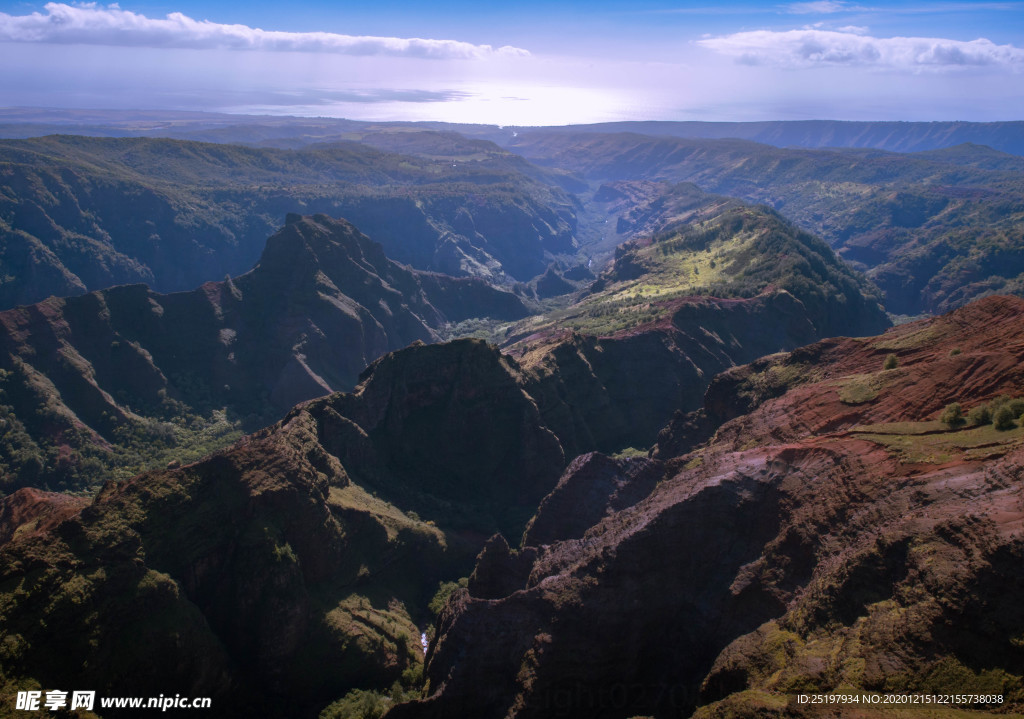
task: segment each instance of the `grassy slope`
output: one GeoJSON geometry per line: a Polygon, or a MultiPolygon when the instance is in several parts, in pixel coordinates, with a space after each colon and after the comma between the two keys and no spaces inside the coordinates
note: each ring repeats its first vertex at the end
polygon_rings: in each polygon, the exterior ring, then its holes
{"type": "Polygon", "coordinates": [[[822,242],[800,231],[769,210],[705,194],[694,208],[653,239],[629,243],[619,250],[614,267],[592,286],[591,292],[572,304],[503,328],[506,335],[519,338],[566,329],[603,337],[656,320],[672,312],[672,300],[699,295],[722,297],[750,297],[770,286],[789,291],[807,306],[822,336],[852,331],[862,322],[872,323],[872,288],[842,265],[822,242]],[[850,307],[849,317],[840,317],[841,311],[850,307]]]}
{"type": "Polygon", "coordinates": [[[695,182],[704,189],[771,204],[800,225],[820,235],[847,258],[866,269],[886,293],[888,310],[901,314],[942,311],[995,291],[1021,292],[1024,269],[1024,173],[1020,159],[981,147],[960,147],[908,156],[872,150],[809,150],[777,148],[738,140],[687,140],[626,134],[576,135],[537,132],[521,134],[513,147],[532,160],[576,171],[593,180],[642,179],[695,182]]]}

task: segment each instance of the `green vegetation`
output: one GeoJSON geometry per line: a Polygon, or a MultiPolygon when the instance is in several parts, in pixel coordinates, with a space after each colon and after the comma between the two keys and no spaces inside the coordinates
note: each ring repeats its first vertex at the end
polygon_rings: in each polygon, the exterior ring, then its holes
{"type": "Polygon", "coordinates": [[[939,421],[905,422],[858,426],[852,430],[856,435],[885,447],[903,463],[932,463],[939,464],[959,459],[985,459],[1003,455],[1024,441],[1024,432],[1019,428],[1010,431],[1000,430],[991,424],[978,426],[966,425],[956,402],[947,407],[939,421]],[[959,413],[959,422],[948,421],[959,413]]]}
{"type": "Polygon", "coordinates": [[[883,363],[883,370],[889,370],[894,369],[898,367],[899,363],[897,355],[893,354],[888,354],[883,363]]]}
{"type": "Polygon", "coordinates": [[[817,380],[819,376],[812,363],[802,362],[791,362],[791,355],[787,353],[779,353],[754,361],[750,366],[751,372],[744,379],[735,392],[752,407],[757,406],[769,399],[780,396],[792,387],[817,380]]]}
{"type": "Polygon", "coordinates": [[[428,608],[435,618],[439,615],[453,593],[461,588],[466,588],[468,585],[468,577],[463,577],[454,582],[450,581],[442,582],[439,586],[437,591],[429,604],[428,608]]]}
{"type": "Polygon", "coordinates": [[[648,456],[649,450],[645,448],[627,447],[611,455],[615,459],[647,458],[648,456]]]}
{"type": "Polygon", "coordinates": [[[853,405],[863,404],[872,401],[877,398],[879,393],[892,379],[889,373],[892,368],[887,368],[879,372],[868,374],[850,376],[839,381],[839,396],[841,401],[846,404],[853,405]]]}
{"type": "Polygon", "coordinates": [[[631,242],[618,249],[614,266],[593,284],[590,295],[574,304],[519,323],[509,334],[520,337],[561,327],[596,336],[607,336],[664,318],[673,310],[673,300],[698,295],[726,298],[750,298],[770,287],[787,291],[803,304],[822,337],[851,331],[850,327],[867,334],[882,329],[887,323],[868,284],[845,267],[821,241],[793,226],[772,210],[708,195],[702,200],[709,212],[698,221],[683,221],[667,228],[649,243],[631,242]]]}
{"type": "Polygon", "coordinates": [[[940,416],[939,420],[951,428],[955,428],[965,423],[963,412],[959,402],[953,402],[946,406],[940,416]]]}
{"type": "Polygon", "coordinates": [[[993,412],[1005,407],[1009,410],[1013,419],[1021,417],[1024,412],[1024,398],[1014,398],[1007,395],[1001,395],[992,401],[991,405],[993,412]]]}
{"type": "Polygon", "coordinates": [[[391,257],[420,269],[486,276],[501,282],[508,276],[524,281],[545,270],[548,254],[573,253],[572,229],[576,221],[573,202],[559,186],[532,178],[552,175],[486,142],[473,159],[454,163],[447,157],[398,155],[351,142],[285,150],[158,139],[51,136],[26,140],[0,140],[0,301],[1,309],[120,284],[145,283],[162,292],[190,290],[204,282],[247,271],[258,261],[265,239],[280,226],[288,212],[346,217],[383,246],[391,257]]]}
{"type": "Polygon", "coordinates": [[[157,411],[156,416],[146,417],[130,414],[120,421],[110,418],[110,433],[108,439],[98,438],[56,403],[57,397],[43,393],[29,398],[31,410],[17,411],[10,401],[24,398],[24,385],[19,384],[15,373],[0,369],[0,492],[12,491],[24,485],[63,491],[89,489],[108,479],[126,479],[146,470],[161,468],[172,462],[184,464],[194,461],[239,439],[243,433],[242,420],[223,409],[190,410],[182,403],[168,400],[157,411]],[[46,439],[56,435],[57,441],[46,439]]]}
{"type": "Polygon", "coordinates": [[[693,181],[713,191],[780,207],[788,218],[818,235],[865,271],[885,294],[887,310],[899,316],[943,312],[990,293],[1024,294],[1024,183],[1020,169],[1012,171],[987,163],[988,148],[974,146],[963,151],[977,162],[948,162],[948,158],[881,152],[859,152],[768,147],[730,140],[701,140],[622,134],[612,135],[589,134],[568,140],[562,135],[540,136],[527,148],[531,157],[544,158],[592,178],[629,178],[672,182],[693,181]]]}
{"type": "Polygon", "coordinates": [[[438,332],[440,341],[447,341],[464,338],[478,338],[493,344],[501,344],[505,340],[513,325],[510,321],[490,318],[472,318],[455,323],[449,323],[438,332]]]}
{"type": "Polygon", "coordinates": [[[379,719],[393,704],[404,700],[404,695],[397,699],[388,694],[371,690],[365,690],[355,689],[326,707],[319,715],[319,719],[379,719]]]}
{"type": "Polygon", "coordinates": [[[919,677],[908,677],[914,689],[925,692],[971,693],[995,695],[1004,696],[1004,701],[1013,699],[1021,694],[1022,688],[1021,679],[1000,669],[986,669],[978,671],[966,666],[954,656],[946,656],[935,662],[928,673],[923,679],[919,677]]]}
{"type": "Polygon", "coordinates": [[[392,504],[377,497],[356,484],[350,483],[343,487],[330,487],[328,502],[332,509],[344,511],[351,510],[368,515],[385,531],[387,541],[415,541],[434,542],[442,548],[447,546],[445,535],[432,521],[422,521],[414,511],[404,512],[392,504]]]}
{"type": "Polygon", "coordinates": [[[1004,431],[1014,428],[1015,424],[1014,421],[1016,418],[1012,409],[1007,405],[1002,405],[994,413],[992,420],[995,429],[1004,431]]]}
{"type": "Polygon", "coordinates": [[[967,415],[968,422],[978,426],[992,423],[992,412],[987,404],[982,404],[971,408],[967,415]]]}
{"type": "Polygon", "coordinates": [[[875,343],[875,347],[885,350],[907,350],[923,348],[941,337],[942,330],[932,326],[926,326],[907,332],[903,328],[884,337],[879,341],[875,343]]]}
{"type": "Polygon", "coordinates": [[[842,384],[839,391],[840,400],[845,404],[856,405],[867,403],[877,398],[880,388],[880,383],[871,375],[860,375],[849,379],[842,384]]]}
{"type": "MultiPolygon", "coordinates": [[[[1002,395],[989,403],[985,403],[973,406],[966,416],[966,421],[975,426],[979,426],[994,424],[995,428],[1002,431],[1014,428],[1014,421],[1024,415],[1024,398],[1013,398],[1007,395],[1002,395]]],[[[965,419],[959,403],[951,403],[940,417],[941,421],[954,428],[964,423],[965,419]]]]}
{"type": "Polygon", "coordinates": [[[340,699],[333,702],[320,712],[319,719],[380,719],[392,705],[419,698],[422,688],[422,667],[417,666],[415,670],[410,669],[403,673],[401,681],[396,680],[388,691],[354,689],[340,699]]]}

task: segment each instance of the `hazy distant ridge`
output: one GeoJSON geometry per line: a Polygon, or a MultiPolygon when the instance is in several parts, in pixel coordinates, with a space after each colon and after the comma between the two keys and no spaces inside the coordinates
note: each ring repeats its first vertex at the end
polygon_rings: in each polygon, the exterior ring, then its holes
{"type": "MultiPolygon", "coordinates": [[[[467,136],[486,138],[502,144],[510,142],[518,131],[535,128],[487,125],[467,125],[438,122],[370,122],[331,118],[279,117],[214,113],[159,111],[56,110],[24,108],[0,108],[0,138],[25,138],[57,133],[115,137],[134,136],[163,137],[225,143],[266,144],[293,147],[338,139],[349,134],[400,126],[453,131],[467,136]]],[[[902,152],[933,150],[966,143],[980,144],[1017,155],[1024,155],[1024,120],[982,123],[958,121],[924,122],[808,120],[804,121],[719,122],[634,121],[545,127],[551,130],[579,132],[631,132],[649,135],[707,139],[740,138],[783,147],[830,147],[871,148],[902,152]]]]}
{"type": "Polygon", "coordinates": [[[888,122],[812,120],[808,121],[726,122],[621,122],[571,126],[560,128],[577,132],[632,132],[644,134],[706,139],[737,138],[783,147],[823,147],[870,148],[901,152],[927,151],[967,143],[982,144],[1011,154],[1024,155],[1024,121],[1014,121],[985,123],[965,122],[888,122]]]}

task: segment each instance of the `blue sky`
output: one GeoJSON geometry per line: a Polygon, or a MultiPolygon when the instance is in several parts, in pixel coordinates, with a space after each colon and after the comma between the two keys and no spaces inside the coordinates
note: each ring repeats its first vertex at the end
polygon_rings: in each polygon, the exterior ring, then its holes
{"type": "Polygon", "coordinates": [[[865,2],[826,0],[798,2],[534,1],[485,5],[457,0],[428,3],[398,0],[353,3],[300,0],[291,3],[173,0],[109,3],[43,3],[0,1],[0,105],[118,109],[180,109],[381,119],[439,120],[523,125],[624,120],[769,120],[773,119],[1024,120],[1024,2],[865,2]]]}

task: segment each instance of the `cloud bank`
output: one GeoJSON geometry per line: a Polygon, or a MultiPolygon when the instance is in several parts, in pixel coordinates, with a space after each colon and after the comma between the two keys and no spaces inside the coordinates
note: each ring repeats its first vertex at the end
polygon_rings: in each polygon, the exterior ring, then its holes
{"type": "Polygon", "coordinates": [[[19,16],[0,13],[0,41],[140,47],[247,50],[331,53],[349,55],[374,55],[440,59],[478,59],[494,56],[529,56],[526,50],[508,46],[498,48],[451,40],[362,36],[354,36],[323,32],[291,32],[267,31],[247,26],[198,21],[181,13],[170,13],[163,19],[151,18],[119,8],[116,4],[104,7],[91,3],[74,6],[52,2],[44,6],[45,12],[19,16]]]}
{"type": "Polygon", "coordinates": [[[997,45],[986,39],[965,41],[937,38],[905,37],[878,38],[858,33],[807,28],[787,31],[750,31],[700,40],[697,44],[733,58],[745,64],[799,67],[854,65],[910,70],[942,69],[974,66],[1001,67],[1017,71],[1024,69],[1024,49],[1009,45],[997,45]]]}

